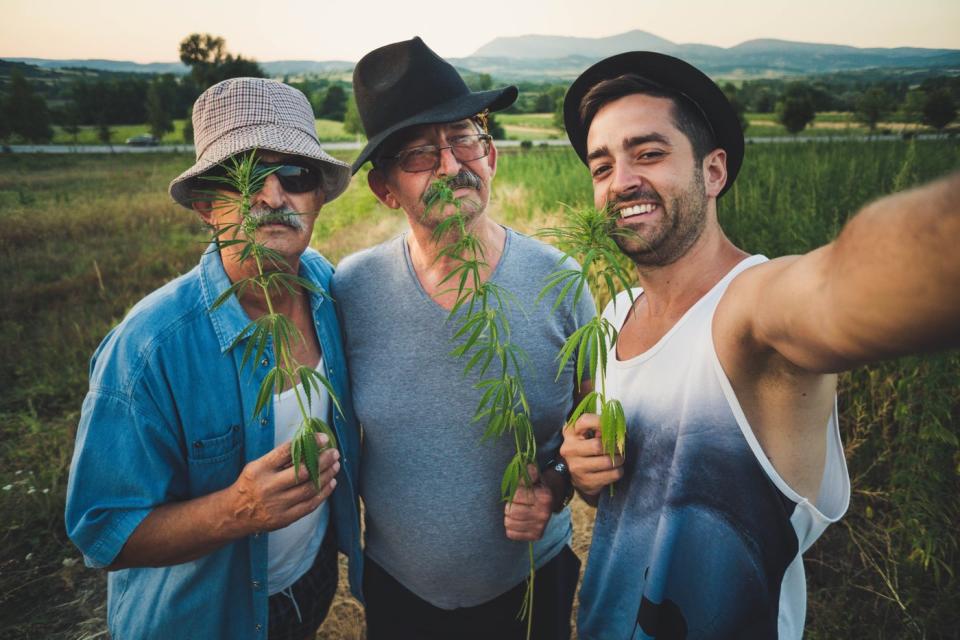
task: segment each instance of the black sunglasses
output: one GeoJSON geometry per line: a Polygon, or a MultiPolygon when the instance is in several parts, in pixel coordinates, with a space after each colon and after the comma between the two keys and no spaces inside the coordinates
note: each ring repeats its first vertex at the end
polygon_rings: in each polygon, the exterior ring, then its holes
{"type": "MultiPolygon", "coordinates": [[[[258,161],[255,169],[259,173],[270,172],[270,175],[276,176],[284,190],[289,193],[299,194],[313,191],[321,186],[323,177],[321,171],[314,167],[304,164],[299,164],[287,161],[274,163],[258,161]]],[[[234,184],[227,180],[228,172],[224,166],[218,166],[204,174],[200,177],[208,180],[219,188],[237,192],[234,184]]]]}

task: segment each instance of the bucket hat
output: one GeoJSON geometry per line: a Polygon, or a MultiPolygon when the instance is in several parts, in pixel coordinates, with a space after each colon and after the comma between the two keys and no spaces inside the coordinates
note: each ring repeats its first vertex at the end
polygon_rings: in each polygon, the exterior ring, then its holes
{"type": "Polygon", "coordinates": [[[515,86],[473,93],[453,66],[438,56],[418,36],[410,40],[390,44],[366,54],[356,65],[353,75],[353,89],[358,110],[368,141],[351,168],[355,174],[390,135],[404,128],[424,124],[452,122],[473,116],[486,110],[495,111],[509,107],[516,99],[519,91],[515,86]]]}
{"type": "Polygon", "coordinates": [[[571,85],[564,98],[564,123],[569,140],[583,163],[587,164],[587,154],[586,143],[589,124],[582,121],[579,112],[582,99],[599,82],[617,77],[624,74],[636,74],[684,97],[699,110],[712,130],[718,147],[723,148],[727,155],[727,181],[719,195],[723,195],[733,183],[741,167],[744,154],[744,138],[738,117],[723,92],[708,76],[684,61],[668,55],[644,51],[634,51],[620,54],[601,60],[582,73],[571,85]]]}
{"type": "Polygon", "coordinates": [[[321,148],[317,137],[313,112],[304,94],[291,86],[274,80],[259,78],[232,78],[213,85],[201,94],[194,104],[192,117],[196,152],[196,163],[172,181],[169,187],[170,196],[184,207],[191,208],[195,178],[237,154],[258,149],[299,156],[322,171],[325,201],[330,202],[346,189],[351,175],[349,165],[332,157],[321,148]]]}

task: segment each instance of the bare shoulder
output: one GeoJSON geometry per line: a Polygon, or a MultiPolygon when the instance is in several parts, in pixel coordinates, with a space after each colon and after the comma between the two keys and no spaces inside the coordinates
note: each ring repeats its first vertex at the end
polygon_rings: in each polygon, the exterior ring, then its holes
{"type": "Polygon", "coordinates": [[[742,350],[751,355],[757,355],[770,349],[761,337],[764,307],[773,303],[768,294],[773,282],[783,277],[784,272],[796,262],[798,256],[786,256],[761,263],[748,268],[733,278],[720,300],[714,316],[713,325],[713,333],[716,346],[725,350],[733,349],[742,350]]]}

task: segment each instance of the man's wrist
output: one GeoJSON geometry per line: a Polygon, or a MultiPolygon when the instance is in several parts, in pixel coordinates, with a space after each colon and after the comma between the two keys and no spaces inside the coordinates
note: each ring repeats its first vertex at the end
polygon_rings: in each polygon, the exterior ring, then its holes
{"type": "Polygon", "coordinates": [[[573,497],[574,489],[566,462],[562,457],[558,455],[547,463],[543,469],[541,475],[544,481],[550,489],[553,497],[552,510],[555,514],[562,511],[569,503],[573,497]]]}

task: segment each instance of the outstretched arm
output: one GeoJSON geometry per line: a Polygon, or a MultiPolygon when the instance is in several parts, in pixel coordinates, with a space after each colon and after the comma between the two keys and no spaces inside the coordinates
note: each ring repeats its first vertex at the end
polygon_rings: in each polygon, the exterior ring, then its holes
{"type": "Polygon", "coordinates": [[[786,257],[749,270],[735,280],[721,305],[747,322],[754,346],[773,349],[802,370],[824,373],[840,371],[881,359],[960,345],[960,172],[912,190],[891,195],[869,204],[852,218],[835,241],[803,256],[786,257]],[[749,310],[748,314],[734,312],[732,308],[749,310]]]}

